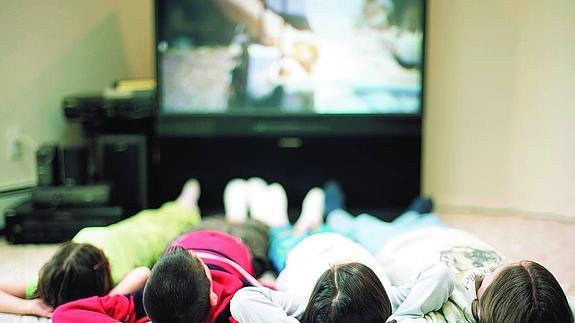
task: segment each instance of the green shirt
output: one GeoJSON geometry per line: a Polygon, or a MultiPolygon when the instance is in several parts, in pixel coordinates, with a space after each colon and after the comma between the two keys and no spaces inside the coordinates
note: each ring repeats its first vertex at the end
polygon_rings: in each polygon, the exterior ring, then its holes
{"type": "MultiPolygon", "coordinates": [[[[101,249],[109,260],[113,284],[115,285],[121,281],[127,273],[137,267],[144,266],[151,268],[161,255],[168,244],[182,233],[190,230],[202,221],[198,210],[182,206],[174,202],[168,202],[158,209],[142,211],[132,217],[106,227],[90,227],[82,229],[71,241],[78,243],[89,243],[101,249]]],[[[38,278],[27,282],[26,290],[26,298],[32,298],[37,289],[38,278]]]]}

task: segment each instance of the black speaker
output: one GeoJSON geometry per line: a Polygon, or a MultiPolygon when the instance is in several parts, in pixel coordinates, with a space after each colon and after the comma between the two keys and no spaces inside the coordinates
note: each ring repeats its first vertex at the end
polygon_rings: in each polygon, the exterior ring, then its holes
{"type": "Polygon", "coordinates": [[[96,137],[95,150],[96,171],[98,179],[111,183],[113,187],[112,196],[112,203],[123,207],[126,215],[130,215],[148,206],[148,177],[147,146],[146,137],[143,135],[102,135],[96,137]]]}
{"type": "Polygon", "coordinates": [[[57,144],[53,143],[47,143],[41,145],[36,152],[37,175],[38,181],[38,186],[52,186],[61,184],[60,163],[60,150],[57,144]]]}
{"type": "Polygon", "coordinates": [[[86,146],[71,146],[62,148],[61,170],[62,178],[62,183],[66,185],[83,185],[87,184],[89,178],[88,175],[88,169],[89,151],[86,146]]]}

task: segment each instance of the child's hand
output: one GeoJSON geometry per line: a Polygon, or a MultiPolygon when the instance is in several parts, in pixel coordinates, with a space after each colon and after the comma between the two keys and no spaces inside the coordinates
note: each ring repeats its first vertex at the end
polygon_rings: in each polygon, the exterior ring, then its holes
{"type": "Polygon", "coordinates": [[[44,303],[42,299],[38,298],[34,299],[26,300],[26,313],[37,316],[47,317],[51,317],[53,310],[52,308],[44,303]]]}

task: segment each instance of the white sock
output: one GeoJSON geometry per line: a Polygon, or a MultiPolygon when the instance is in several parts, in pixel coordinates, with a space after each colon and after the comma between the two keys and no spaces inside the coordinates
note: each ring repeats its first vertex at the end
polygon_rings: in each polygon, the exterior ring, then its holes
{"type": "Polygon", "coordinates": [[[310,230],[317,228],[323,224],[323,215],[325,207],[325,196],[324,191],[320,188],[314,186],[306,195],[303,201],[301,213],[294,227],[294,232],[297,234],[303,234],[310,230]]]}
{"type": "Polygon", "coordinates": [[[247,196],[247,202],[249,213],[252,218],[257,219],[263,216],[267,213],[267,207],[268,203],[266,198],[267,184],[263,179],[257,177],[253,177],[246,180],[247,196]]]}
{"type": "Polygon", "coordinates": [[[223,196],[224,206],[225,215],[228,222],[233,223],[241,223],[245,222],[248,216],[247,193],[247,189],[245,180],[237,178],[229,181],[224,190],[223,196]]]}
{"type": "Polygon", "coordinates": [[[200,185],[197,179],[191,178],[185,183],[179,196],[176,201],[179,205],[186,207],[197,209],[198,207],[198,200],[200,196],[201,192],[200,185]]]}
{"type": "Polygon", "coordinates": [[[267,187],[267,191],[264,197],[266,207],[264,212],[258,215],[257,219],[271,227],[281,227],[289,224],[289,220],[287,210],[288,204],[286,192],[282,186],[276,182],[267,187]]]}

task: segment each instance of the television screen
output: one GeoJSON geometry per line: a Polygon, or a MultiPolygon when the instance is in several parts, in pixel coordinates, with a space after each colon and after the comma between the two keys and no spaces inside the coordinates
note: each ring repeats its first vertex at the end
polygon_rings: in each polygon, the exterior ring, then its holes
{"type": "Polygon", "coordinates": [[[162,115],[299,115],[419,115],[422,108],[422,78],[425,0],[164,0],[156,2],[157,55],[160,111],[162,115]]]}

